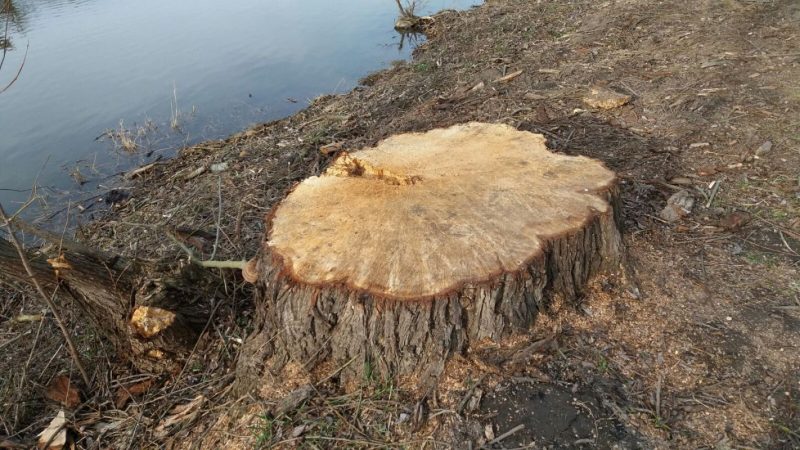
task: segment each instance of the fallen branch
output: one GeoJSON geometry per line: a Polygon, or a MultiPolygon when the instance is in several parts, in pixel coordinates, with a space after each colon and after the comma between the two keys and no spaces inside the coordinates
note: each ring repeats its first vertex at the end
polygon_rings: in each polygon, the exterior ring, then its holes
{"type": "Polygon", "coordinates": [[[249,261],[244,260],[204,260],[197,255],[193,250],[182,242],[171,232],[167,230],[166,235],[172,240],[186,253],[189,259],[189,262],[205,268],[212,268],[235,269],[244,270],[249,261]]]}

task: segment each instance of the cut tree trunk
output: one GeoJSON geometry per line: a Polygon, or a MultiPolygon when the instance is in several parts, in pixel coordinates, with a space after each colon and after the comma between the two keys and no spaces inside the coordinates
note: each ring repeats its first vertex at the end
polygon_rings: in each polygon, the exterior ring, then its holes
{"type": "Polygon", "coordinates": [[[239,377],[245,382],[263,377],[265,369],[276,375],[290,364],[307,370],[345,368],[342,373],[360,377],[365,369],[383,377],[418,377],[424,384],[439,377],[449,356],[466,352],[482,340],[496,341],[517,334],[528,334],[539,311],[558,295],[569,301],[579,295],[592,275],[618,268],[621,254],[616,176],[596,160],[550,153],[541,135],[518,131],[505,125],[471,123],[443,129],[391,137],[373,148],[340,155],[323,175],[303,180],[267,217],[267,233],[257,260],[256,305],[259,322],[240,356],[239,377]]]}
{"type": "MultiPolygon", "coordinates": [[[[120,357],[128,360],[141,370],[151,372],[173,372],[180,369],[183,360],[189,353],[209,315],[206,303],[209,295],[202,291],[208,276],[202,269],[189,265],[179,267],[154,264],[100,253],[67,241],[59,256],[49,259],[40,255],[27,254],[32,269],[37,279],[47,292],[57,291],[60,298],[71,297],[97,330],[116,347],[120,357]]],[[[0,238],[0,274],[4,279],[29,284],[30,280],[15,249],[10,242],[0,238]]]]}

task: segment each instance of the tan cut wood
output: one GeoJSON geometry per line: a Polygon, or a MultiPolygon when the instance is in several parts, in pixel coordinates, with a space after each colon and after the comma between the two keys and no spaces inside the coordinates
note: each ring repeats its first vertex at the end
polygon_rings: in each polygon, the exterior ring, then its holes
{"type": "Polygon", "coordinates": [[[239,364],[240,380],[256,379],[266,366],[274,373],[292,362],[310,370],[328,361],[325,367],[344,367],[342,375],[360,376],[365,365],[385,377],[404,375],[436,378],[451,355],[475,349],[476,342],[495,341],[514,335],[527,336],[537,314],[555,297],[575,299],[593,275],[617,269],[621,252],[617,176],[596,159],[552,153],[542,136],[500,124],[468,123],[447,128],[392,136],[372,148],[340,154],[323,174],[303,180],[268,215],[265,239],[257,259],[252,264],[259,322],[245,344],[239,364]]]}

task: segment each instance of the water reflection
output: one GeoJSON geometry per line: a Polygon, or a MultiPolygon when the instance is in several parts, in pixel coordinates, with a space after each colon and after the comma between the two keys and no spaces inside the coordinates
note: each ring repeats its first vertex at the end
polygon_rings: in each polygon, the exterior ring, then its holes
{"type": "MultiPolygon", "coordinates": [[[[31,49],[18,83],[0,96],[0,201],[18,205],[26,196],[1,189],[27,189],[40,169],[39,183],[53,195],[82,190],[89,197],[115,172],[169,155],[174,148],[207,139],[223,137],[256,122],[262,122],[294,113],[319,94],[349,91],[362,76],[397,59],[406,58],[419,37],[397,35],[393,27],[398,12],[392,0],[352,0],[344,3],[325,0],[242,0],[224,3],[215,0],[111,2],[88,0],[2,0],[10,29],[11,46],[0,76],[0,85],[21,65],[28,41],[31,49]],[[119,142],[125,135],[137,141],[136,152],[115,151],[112,136],[119,142]],[[170,126],[177,114],[180,126],[170,126]]],[[[476,0],[428,0],[418,14],[428,14],[444,8],[465,8],[476,0]]]]}

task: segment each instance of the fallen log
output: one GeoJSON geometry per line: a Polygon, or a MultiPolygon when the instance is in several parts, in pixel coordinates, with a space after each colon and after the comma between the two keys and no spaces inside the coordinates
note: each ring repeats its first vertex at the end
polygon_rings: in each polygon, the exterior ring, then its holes
{"type": "MultiPolygon", "coordinates": [[[[179,370],[209,317],[208,294],[205,288],[210,281],[210,275],[199,267],[189,264],[162,264],[109,255],[66,240],[60,253],[51,258],[30,252],[26,255],[35,277],[47,292],[58,292],[60,298],[71,298],[90,321],[92,326],[114,345],[120,358],[129,361],[141,370],[149,372],[175,372],[179,370]]],[[[29,284],[31,280],[21,262],[15,248],[6,240],[0,238],[0,277],[6,280],[29,284]]]]}

